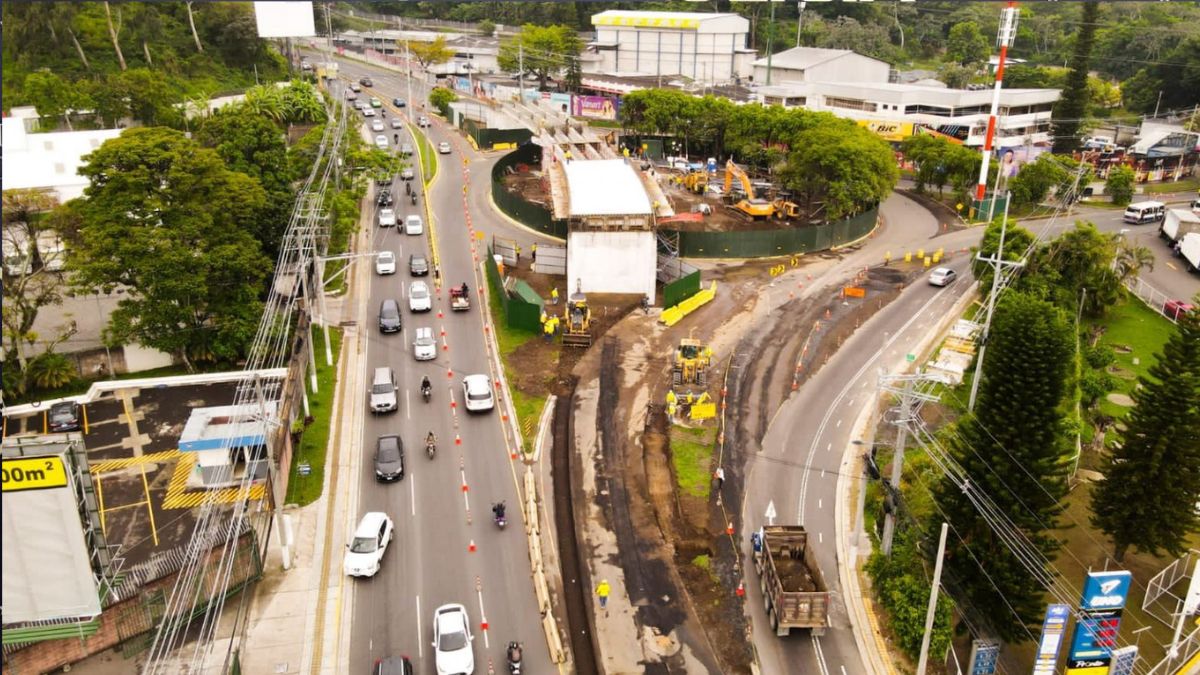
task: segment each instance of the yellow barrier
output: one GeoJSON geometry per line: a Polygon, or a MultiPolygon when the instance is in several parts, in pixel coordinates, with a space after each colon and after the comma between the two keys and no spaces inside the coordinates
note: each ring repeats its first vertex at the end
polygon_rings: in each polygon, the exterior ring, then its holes
{"type": "Polygon", "coordinates": [[[660,320],[668,326],[673,326],[689,314],[705,304],[711,301],[715,296],[717,284],[714,280],[709,289],[704,289],[686,299],[674,307],[668,309],[663,312],[660,320]]]}
{"type": "Polygon", "coordinates": [[[690,410],[690,419],[694,420],[713,419],[716,415],[716,403],[706,403],[704,404],[693,404],[690,410]]]}

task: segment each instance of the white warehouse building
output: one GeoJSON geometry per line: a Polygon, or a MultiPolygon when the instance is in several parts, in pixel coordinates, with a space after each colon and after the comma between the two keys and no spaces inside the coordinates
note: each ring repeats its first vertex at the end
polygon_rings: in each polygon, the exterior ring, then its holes
{"type": "Polygon", "coordinates": [[[609,10],[592,16],[592,22],[596,29],[596,39],[587,46],[587,52],[582,60],[584,72],[596,74],[665,76],[681,75],[696,81],[710,84],[733,82],[749,79],[756,52],[748,47],[749,20],[734,13],[704,13],[609,10]]]}
{"type": "Polygon", "coordinates": [[[770,59],[764,57],[753,62],[753,81],[759,85],[805,82],[889,82],[892,67],[886,62],[848,50],[801,47],[796,47],[773,55],[770,59]],[[768,78],[768,64],[770,73],[768,78]]]}
{"type": "MultiPolygon", "coordinates": [[[[969,146],[983,146],[994,90],[964,90],[933,86],[879,82],[825,82],[796,83],[755,88],[755,98],[764,103],[828,112],[854,120],[879,132],[890,140],[899,140],[914,133],[917,126],[952,138],[969,146]]],[[[1058,89],[1003,89],[1000,95],[995,148],[1043,145],[1051,142],[1051,112],[1061,93],[1058,89]]]]}

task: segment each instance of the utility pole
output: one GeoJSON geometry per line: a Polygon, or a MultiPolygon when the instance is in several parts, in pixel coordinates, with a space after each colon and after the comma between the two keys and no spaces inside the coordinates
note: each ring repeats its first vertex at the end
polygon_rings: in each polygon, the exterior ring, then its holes
{"type": "Polygon", "coordinates": [[[800,0],[798,4],[798,16],[796,46],[797,48],[801,46],[802,17],[806,4],[806,0],[800,0]]]}
{"type": "Polygon", "coordinates": [[[899,508],[899,493],[905,449],[910,424],[919,419],[921,404],[939,401],[938,396],[928,393],[928,389],[936,383],[920,373],[913,375],[885,376],[880,379],[880,390],[899,396],[900,400],[895,410],[895,418],[890,422],[898,427],[891,472],[886,491],[895,498],[891,508],[885,513],[884,527],[881,548],[884,555],[890,556],[896,528],[896,514],[899,508]]]}
{"type": "Polygon", "coordinates": [[[935,617],[948,529],[948,524],[944,522],[941,527],[938,550],[924,631],[916,675],[925,675],[927,662],[932,630],[935,617]]]}
{"type": "Polygon", "coordinates": [[[981,167],[976,189],[975,199],[976,203],[982,202],[986,195],[986,182],[996,131],[1003,77],[1008,48],[1013,44],[1017,30],[1017,20],[1018,12],[1015,0],[1010,0],[1002,13],[997,40],[999,47],[999,52],[991,106],[986,134],[981,153],[981,167]]]}
{"type": "Polygon", "coordinates": [[[986,309],[986,316],[979,340],[980,345],[968,404],[968,411],[973,411],[980,382],[982,380],[984,359],[990,330],[990,325],[1000,287],[1003,271],[1008,267],[1023,267],[1025,263],[1021,261],[1016,262],[1003,260],[1003,250],[1011,193],[1006,193],[1005,209],[1002,221],[1002,226],[998,248],[994,256],[986,258],[977,253],[977,259],[992,264],[993,270],[993,279],[986,309]]]}
{"type": "Polygon", "coordinates": [[[524,78],[523,55],[523,45],[518,42],[519,76],[519,103],[524,103],[524,78]]]}
{"type": "Polygon", "coordinates": [[[411,119],[414,102],[412,96],[412,73],[411,60],[408,40],[405,40],[405,65],[408,76],[406,79],[407,89],[408,108],[410,119],[411,119]]]}
{"type": "Polygon", "coordinates": [[[766,85],[771,85],[772,69],[773,47],[773,42],[775,27],[775,0],[768,0],[770,7],[768,30],[767,51],[768,52],[767,63],[766,85]]]}

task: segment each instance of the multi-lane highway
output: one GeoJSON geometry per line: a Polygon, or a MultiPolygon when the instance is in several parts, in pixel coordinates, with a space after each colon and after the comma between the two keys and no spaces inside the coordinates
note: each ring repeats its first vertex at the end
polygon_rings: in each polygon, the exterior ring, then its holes
{"type": "MultiPolygon", "coordinates": [[[[363,454],[352,488],[359,491],[353,522],[365,512],[384,511],[395,521],[395,536],[374,578],[352,580],[350,594],[350,672],[367,672],[376,658],[403,654],[413,659],[419,673],[433,673],[432,616],[438,605],[460,603],[467,608],[474,632],[475,671],[504,670],[506,643],[515,639],[525,643],[525,661],[534,673],[552,670],[532,588],[515,471],[503,433],[499,408],[489,413],[468,414],[464,408],[461,380],[467,374],[484,373],[495,381],[489,365],[478,290],[481,279],[476,272],[463,209],[463,153],[470,149],[436,120],[426,132],[434,149],[442,141],[450,141],[453,152],[438,156],[438,169],[429,194],[421,194],[413,207],[399,179],[391,186],[399,227],[373,227],[372,250],[395,252],[398,266],[395,275],[371,275],[365,297],[366,349],[360,363],[367,384],[375,367],[391,366],[396,372],[399,410],[365,417],[358,446],[363,454]],[[444,286],[468,283],[473,305],[467,313],[450,312],[447,287],[435,294],[432,312],[417,314],[409,311],[409,255],[416,253],[437,260],[444,286]],[[397,433],[405,443],[406,474],[402,480],[387,484],[376,482],[372,457],[377,437],[397,433]],[[385,298],[398,299],[404,316],[400,333],[383,334],[375,327],[378,309],[385,298]],[[416,327],[431,327],[438,342],[438,357],[432,361],[416,362],[412,344],[416,327]],[[492,522],[491,503],[506,500],[509,525],[503,532],[492,522]],[[403,221],[414,212],[426,221],[423,235],[405,235],[403,221]],[[431,461],[424,453],[424,438],[430,430],[438,436],[438,454],[431,461]],[[431,402],[423,402],[420,389],[421,376],[428,376],[435,386],[431,402]],[[436,234],[436,257],[431,242],[431,233],[436,234]]],[[[400,143],[411,142],[407,130],[392,130],[389,121],[402,112],[390,105],[393,98],[407,96],[402,77],[375,69],[346,67],[342,76],[356,80],[366,73],[375,81],[359,97],[379,96],[388,112],[386,136],[400,132],[400,143]]],[[[434,287],[433,271],[424,280],[434,287]]],[[[357,399],[367,406],[367,391],[357,399]]]]}

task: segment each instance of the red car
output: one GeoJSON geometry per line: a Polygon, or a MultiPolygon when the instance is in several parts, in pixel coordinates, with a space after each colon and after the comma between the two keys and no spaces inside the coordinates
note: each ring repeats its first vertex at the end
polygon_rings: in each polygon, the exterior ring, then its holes
{"type": "Polygon", "coordinates": [[[1177,320],[1181,314],[1193,311],[1196,306],[1181,300],[1170,300],[1165,302],[1162,310],[1164,315],[1173,320],[1177,320]]]}

